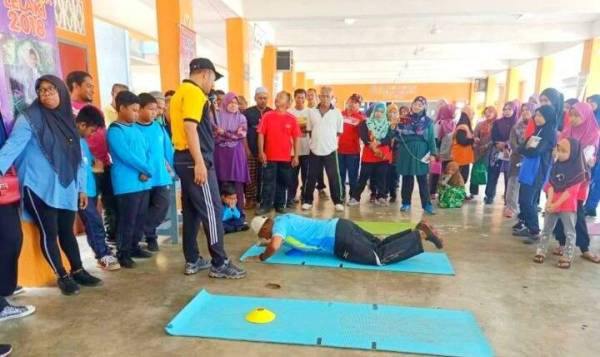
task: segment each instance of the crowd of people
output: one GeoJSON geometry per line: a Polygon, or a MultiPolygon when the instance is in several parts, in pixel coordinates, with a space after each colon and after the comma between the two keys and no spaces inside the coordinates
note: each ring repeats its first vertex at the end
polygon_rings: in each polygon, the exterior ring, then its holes
{"type": "MultiPolygon", "coordinates": [[[[426,97],[417,96],[408,107],[391,103],[365,103],[358,92],[347,98],[342,112],[335,107],[332,87],[297,89],[292,93],[281,91],[274,96],[274,108],[269,107],[270,93],[263,87],[255,89],[255,105],[250,107],[245,97],[213,89],[220,76],[211,61],[200,57],[190,62],[190,76],[174,91],[133,94],[125,84],[113,84],[111,104],[101,110],[92,104],[96,84],[89,73],[78,71],[68,74],[65,81],[51,75],[44,75],[35,82],[37,98],[16,120],[9,136],[4,128],[0,133],[0,172],[5,180],[16,171],[20,187],[20,197],[9,202],[0,201],[0,221],[4,227],[0,244],[0,295],[6,298],[23,290],[17,286],[17,264],[22,242],[19,211],[38,228],[41,251],[56,276],[59,289],[66,295],[78,294],[81,286],[99,286],[102,281],[85,270],[73,228],[78,214],[99,268],[108,271],[136,268],[135,259],[149,258],[159,249],[157,230],[170,207],[174,179],[180,180],[182,197],[184,272],[188,276],[207,269],[211,278],[242,279],[247,272],[230,261],[224,247],[223,235],[250,229],[246,219],[252,210],[261,219],[254,231],[265,238],[271,238],[272,223],[262,217],[274,210],[280,215],[294,209],[311,210],[316,196],[321,201],[331,200],[336,213],[363,204],[363,192],[369,188],[369,203],[382,208],[395,202],[400,188],[400,211],[409,213],[416,179],[423,213],[434,215],[437,209],[459,208],[479,195],[479,186],[485,185],[483,204],[492,204],[496,198],[499,176],[504,176],[504,217],[517,219],[513,234],[538,245],[534,260],[541,264],[546,257],[550,235],[554,235],[560,244],[552,253],[559,256],[559,268],[570,268],[576,245],[588,261],[600,263],[600,257],[590,251],[585,215],[594,216],[600,196],[600,165],[596,163],[599,135],[600,95],[590,96],[586,102],[565,98],[557,89],[549,88],[522,104],[516,100],[505,103],[500,116],[494,106],[486,107],[479,123],[472,108],[438,101],[433,119],[426,97]],[[211,259],[201,257],[196,238],[202,225],[211,259]],[[544,210],[539,208],[542,190],[547,193],[544,210]],[[61,256],[61,250],[69,262],[70,270],[65,269],[61,256]],[[541,210],[545,216],[543,230],[538,223],[541,210]]],[[[0,297],[0,320],[26,316],[36,310],[30,306],[13,306],[0,297]]],[[[426,223],[409,238],[413,256],[422,250],[419,239],[436,239],[426,223]]]]}

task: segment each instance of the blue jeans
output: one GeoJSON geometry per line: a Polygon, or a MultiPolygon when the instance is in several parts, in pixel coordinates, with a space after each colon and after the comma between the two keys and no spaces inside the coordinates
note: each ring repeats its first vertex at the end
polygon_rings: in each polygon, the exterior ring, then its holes
{"type": "Polygon", "coordinates": [[[593,167],[591,181],[590,185],[588,198],[585,204],[585,211],[595,212],[599,202],[600,202],[600,162],[593,167]]]}
{"type": "Polygon", "coordinates": [[[79,216],[84,225],[88,244],[94,252],[96,260],[111,254],[110,250],[105,241],[106,233],[101,216],[97,208],[97,197],[88,197],[88,206],[83,210],[79,210],[79,216]]]}
{"type": "Polygon", "coordinates": [[[542,183],[541,180],[535,180],[540,182],[536,182],[532,185],[528,185],[521,183],[519,191],[519,200],[520,218],[532,234],[539,234],[540,231],[537,207],[542,187],[542,183]]]}
{"type": "Polygon", "coordinates": [[[350,192],[353,192],[356,188],[358,181],[360,161],[360,154],[353,155],[339,154],[338,157],[338,163],[341,180],[342,190],[342,199],[344,199],[346,195],[346,182],[350,183],[349,184],[350,192]]]}

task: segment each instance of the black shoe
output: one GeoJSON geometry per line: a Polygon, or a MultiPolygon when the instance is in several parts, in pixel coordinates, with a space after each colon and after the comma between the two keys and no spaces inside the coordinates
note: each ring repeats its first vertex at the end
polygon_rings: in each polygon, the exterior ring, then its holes
{"type": "Polygon", "coordinates": [[[121,267],[127,269],[131,269],[136,268],[136,263],[129,257],[119,257],[118,260],[121,267]]]}
{"type": "Polygon", "coordinates": [[[12,351],[12,346],[8,344],[1,344],[0,347],[0,357],[5,357],[10,355],[12,351]]]}
{"type": "Polygon", "coordinates": [[[159,246],[156,240],[149,240],[151,241],[147,241],[147,247],[148,251],[152,252],[156,252],[159,251],[159,246]]]}
{"type": "Polygon", "coordinates": [[[79,294],[80,290],[79,286],[71,276],[67,275],[63,277],[62,277],[57,280],[57,284],[61,291],[64,295],[74,295],[79,294]]]}
{"type": "Polygon", "coordinates": [[[144,259],[151,258],[153,255],[149,252],[140,248],[139,248],[132,251],[131,256],[133,258],[144,259]]]}
{"type": "Polygon", "coordinates": [[[255,212],[256,215],[259,216],[265,215],[269,213],[270,213],[271,209],[272,208],[260,207],[255,212]]]}
{"type": "Polygon", "coordinates": [[[282,214],[286,213],[286,211],[285,207],[276,207],[275,210],[277,213],[282,214]]]}
{"type": "Polygon", "coordinates": [[[533,234],[531,232],[529,236],[524,238],[522,243],[528,245],[537,244],[540,238],[539,234],[533,234]]]}
{"type": "Polygon", "coordinates": [[[85,270],[84,269],[80,269],[80,270],[71,273],[72,277],[79,285],[91,287],[97,286],[101,284],[102,280],[91,275],[85,270]]]}
{"type": "Polygon", "coordinates": [[[512,227],[513,231],[517,230],[521,230],[521,229],[526,226],[525,225],[523,221],[519,221],[514,225],[512,227]]]}

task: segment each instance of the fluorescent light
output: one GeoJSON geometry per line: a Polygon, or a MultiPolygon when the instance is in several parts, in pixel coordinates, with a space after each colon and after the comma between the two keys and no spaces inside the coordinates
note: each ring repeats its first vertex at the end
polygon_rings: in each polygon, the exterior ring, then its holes
{"type": "Polygon", "coordinates": [[[353,25],[356,21],[356,19],[354,18],[345,18],[344,21],[345,24],[351,26],[349,25],[353,25]]]}

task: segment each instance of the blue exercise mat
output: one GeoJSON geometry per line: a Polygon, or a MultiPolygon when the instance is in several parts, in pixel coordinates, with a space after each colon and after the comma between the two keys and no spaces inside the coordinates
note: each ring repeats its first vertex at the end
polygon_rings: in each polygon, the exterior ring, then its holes
{"type": "Polygon", "coordinates": [[[290,344],[412,353],[449,356],[484,357],[493,356],[493,351],[472,313],[467,311],[338,302],[215,295],[203,290],[166,326],[166,332],[170,335],[290,344]],[[254,324],[246,321],[245,315],[258,307],[266,308],[276,314],[275,320],[267,324],[254,324]]]}
{"type": "MultiPolygon", "coordinates": [[[[301,265],[319,267],[356,269],[399,272],[419,273],[441,275],[455,275],[454,270],[446,254],[440,253],[425,252],[402,262],[382,266],[366,265],[354,263],[341,260],[334,256],[330,255],[310,253],[306,253],[285,247],[284,246],[264,263],[272,264],[301,265]]],[[[256,245],[246,251],[239,260],[243,261],[249,256],[256,256],[264,251],[264,248],[256,245]]]]}

